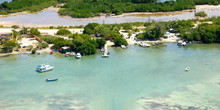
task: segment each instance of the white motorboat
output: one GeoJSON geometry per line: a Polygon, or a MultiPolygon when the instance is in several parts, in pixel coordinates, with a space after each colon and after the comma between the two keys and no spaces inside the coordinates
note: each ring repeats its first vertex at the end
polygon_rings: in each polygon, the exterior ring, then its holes
{"type": "Polygon", "coordinates": [[[103,48],[101,48],[101,52],[104,52],[106,50],[103,48]]]}
{"type": "Polygon", "coordinates": [[[145,47],[150,47],[151,45],[150,44],[141,42],[140,45],[140,46],[145,47]]]}
{"type": "Polygon", "coordinates": [[[79,53],[77,53],[75,57],[78,59],[82,58],[81,57],[81,54],[79,53]]]}
{"type": "Polygon", "coordinates": [[[124,49],[127,47],[125,45],[121,45],[121,48],[124,49]]]}
{"type": "Polygon", "coordinates": [[[186,46],[187,44],[188,43],[184,42],[183,41],[182,46],[186,46]]]}
{"type": "Polygon", "coordinates": [[[40,72],[44,72],[48,71],[53,70],[54,67],[49,65],[41,64],[43,65],[38,65],[36,69],[36,71],[40,72]]]}
{"type": "Polygon", "coordinates": [[[185,70],[185,71],[189,71],[190,69],[190,67],[186,67],[185,70]]]}
{"type": "Polygon", "coordinates": [[[181,41],[183,40],[179,40],[177,45],[180,46],[186,46],[187,44],[188,43],[181,41]]]}
{"type": "Polygon", "coordinates": [[[182,46],[183,41],[181,40],[179,40],[177,45],[180,46],[182,46]]]}

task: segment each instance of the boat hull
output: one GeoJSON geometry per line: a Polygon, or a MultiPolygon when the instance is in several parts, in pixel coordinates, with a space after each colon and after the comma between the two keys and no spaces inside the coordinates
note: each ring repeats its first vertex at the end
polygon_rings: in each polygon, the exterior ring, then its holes
{"type": "Polygon", "coordinates": [[[57,78],[53,79],[46,79],[47,82],[56,81],[59,79],[57,78]]]}
{"type": "Polygon", "coordinates": [[[54,67],[51,68],[46,70],[41,70],[37,69],[36,71],[41,73],[46,72],[53,70],[54,67]]]}

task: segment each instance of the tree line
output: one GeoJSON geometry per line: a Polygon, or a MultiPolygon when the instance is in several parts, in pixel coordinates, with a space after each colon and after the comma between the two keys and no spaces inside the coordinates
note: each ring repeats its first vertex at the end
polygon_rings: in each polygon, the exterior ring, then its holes
{"type": "Polygon", "coordinates": [[[13,1],[8,3],[7,1],[3,2],[0,6],[0,14],[3,15],[7,15],[5,14],[20,12],[25,11],[34,12],[43,10],[44,8],[48,8],[48,7],[57,5],[58,1],[56,0],[13,0],[13,1]]]}
{"type": "Polygon", "coordinates": [[[71,39],[66,39],[54,36],[45,35],[43,36],[44,35],[39,36],[41,39],[50,44],[54,44],[53,48],[57,50],[61,50],[59,49],[64,46],[69,46],[71,49],[71,51],[79,52],[84,55],[89,55],[94,54],[96,53],[96,49],[99,48],[103,47],[106,43],[106,40],[102,39],[104,38],[98,39],[92,39],[90,38],[92,37],[87,34],[79,34],[75,33],[77,34],[70,34],[69,37],[71,39]]]}
{"type": "Polygon", "coordinates": [[[191,9],[195,8],[195,5],[193,1],[191,0],[177,0],[176,2],[172,1],[167,1],[163,3],[159,2],[160,3],[153,3],[155,2],[149,3],[145,3],[127,2],[110,2],[106,1],[100,2],[70,2],[66,4],[59,10],[59,14],[63,15],[67,15],[72,17],[81,18],[85,18],[97,16],[100,16],[100,13],[112,14],[119,15],[123,13],[134,12],[160,12],[177,11],[187,9],[191,9]]]}
{"type": "Polygon", "coordinates": [[[194,9],[196,4],[200,5],[205,4],[214,4],[216,5],[220,3],[220,0],[185,0],[167,1],[163,3],[159,2],[156,1],[158,0],[13,0],[13,1],[9,3],[7,2],[3,2],[0,6],[0,13],[1,15],[6,14],[19,12],[26,11],[35,12],[51,6],[55,6],[59,3],[67,3],[59,10],[59,14],[63,15],[67,15],[72,17],[81,18],[86,18],[91,17],[98,16],[102,15],[100,13],[110,14],[114,14],[119,15],[123,13],[134,12],[160,12],[177,11],[187,9],[194,9]]]}
{"type": "Polygon", "coordinates": [[[187,41],[200,41],[204,43],[220,43],[220,17],[212,17],[214,18],[209,18],[201,20],[195,20],[197,19],[189,20],[183,20],[164,22],[154,22],[154,21],[150,23],[147,22],[143,24],[146,28],[144,33],[141,33],[136,36],[139,39],[146,40],[156,40],[163,37],[166,32],[171,31],[168,29],[172,29],[172,31],[176,33],[180,33],[180,35],[178,36],[187,41]],[[202,23],[200,24],[199,24],[196,28],[194,24],[198,22],[202,23]]]}

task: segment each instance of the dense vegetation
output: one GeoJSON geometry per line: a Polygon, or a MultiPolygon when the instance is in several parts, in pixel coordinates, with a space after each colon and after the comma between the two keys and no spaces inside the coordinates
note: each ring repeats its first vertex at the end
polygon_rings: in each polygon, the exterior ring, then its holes
{"type": "Polygon", "coordinates": [[[194,25],[195,20],[179,20],[177,21],[161,22],[154,22],[156,21],[150,22],[152,23],[147,22],[143,24],[146,28],[144,33],[141,33],[136,36],[139,39],[146,40],[144,39],[152,40],[156,40],[162,37],[164,37],[164,34],[170,30],[168,29],[175,29],[172,31],[176,32],[180,32],[182,30],[187,30],[191,29],[194,25]]]}
{"type": "Polygon", "coordinates": [[[3,2],[0,6],[0,14],[16,13],[17,12],[28,11],[32,12],[41,11],[43,9],[57,4],[58,1],[56,0],[13,0],[13,1],[9,3],[7,2],[3,2]]]}
{"type": "Polygon", "coordinates": [[[2,48],[2,52],[9,53],[7,52],[12,52],[15,47],[19,47],[19,46],[15,41],[11,40],[12,41],[8,41],[4,43],[2,48]]]}
{"type": "MultiPolygon", "coordinates": [[[[194,7],[195,6],[193,1],[191,0],[177,0],[176,2],[172,1],[168,1],[163,3],[145,2],[142,3],[143,0],[129,0],[119,1],[115,0],[113,3],[113,0],[106,0],[95,2],[97,1],[91,0],[87,0],[87,2],[84,2],[80,0],[77,0],[77,2],[75,1],[68,2],[68,3],[64,5],[62,9],[59,10],[59,14],[64,15],[68,15],[72,17],[83,18],[98,16],[101,14],[99,13],[106,13],[119,15],[123,13],[134,12],[161,12],[174,11],[186,9],[193,9],[194,7]]],[[[148,0],[144,0],[146,1],[148,0]]]]}
{"type": "Polygon", "coordinates": [[[153,22],[149,23],[147,22],[142,25],[145,25],[146,27],[145,32],[143,33],[138,34],[137,37],[139,39],[146,40],[144,39],[150,40],[154,40],[164,37],[165,32],[167,32],[172,28],[174,32],[180,33],[179,37],[180,37],[185,40],[190,41],[201,41],[204,43],[220,43],[220,17],[212,17],[214,18],[210,18],[197,21],[198,20],[183,20],[164,22],[153,22]],[[201,22],[201,24],[196,27],[193,25],[198,22],[201,22]],[[207,22],[209,23],[206,23],[207,22]]]}
{"type": "Polygon", "coordinates": [[[195,13],[195,16],[204,17],[208,16],[207,15],[204,11],[199,12],[195,13]]]}
{"type": "MultiPolygon", "coordinates": [[[[29,32],[29,34],[33,36],[34,35],[39,36],[40,34],[39,30],[36,28],[31,28],[29,32]]],[[[21,30],[21,32],[22,32],[22,31],[21,30]]]]}
{"type": "Polygon", "coordinates": [[[96,48],[100,48],[104,46],[106,42],[104,39],[100,39],[92,40],[90,36],[86,34],[72,34],[68,37],[72,39],[73,40],[69,40],[58,37],[52,36],[47,36],[49,35],[43,36],[39,36],[41,39],[50,44],[54,44],[54,49],[58,49],[58,51],[61,47],[65,46],[69,46],[71,49],[71,51],[79,52],[84,55],[90,55],[95,53],[96,52],[96,48]]]}
{"type": "Polygon", "coordinates": [[[202,41],[204,43],[220,43],[220,17],[216,18],[218,19],[214,19],[212,24],[204,23],[199,25],[197,28],[189,30],[181,31],[181,32],[180,36],[184,39],[185,39],[189,41],[202,41]]]}
{"type": "Polygon", "coordinates": [[[13,1],[9,3],[7,2],[3,2],[0,6],[0,14],[5,14],[18,12],[27,11],[34,12],[39,11],[50,6],[56,5],[59,3],[67,3],[59,10],[59,14],[64,15],[68,15],[72,17],[83,18],[98,16],[100,16],[100,13],[110,14],[114,14],[118,15],[123,13],[134,12],[158,12],[177,11],[187,9],[191,9],[195,8],[195,4],[214,4],[216,5],[220,3],[220,0],[176,0],[176,2],[172,1],[167,1],[163,3],[159,2],[156,1],[158,0],[13,0],[13,1]]]}
{"type": "Polygon", "coordinates": [[[127,46],[128,44],[126,40],[124,39],[122,38],[124,37],[117,36],[119,37],[115,37],[114,41],[114,45],[117,47],[123,45],[127,46]]]}
{"type": "Polygon", "coordinates": [[[220,0],[194,0],[195,4],[198,5],[210,4],[211,5],[216,5],[220,4],[220,0]]]}
{"type": "Polygon", "coordinates": [[[105,24],[107,25],[100,25],[96,23],[89,23],[84,29],[84,33],[91,35],[93,35],[91,34],[98,36],[96,37],[101,37],[106,39],[107,40],[114,40],[114,42],[115,46],[128,45],[127,41],[124,38],[123,40],[123,36],[119,33],[120,28],[124,28],[128,30],[132,29],[131,25],[129,23],[125,23],[120,25],[115,24],[109,25],[105,24]]]}
{"type": "Polygon", "coordinates": [[[60,29],[57,31],[57,35],[69,35],[71,32],[69,30],[62,28],[64,29],[60,29]]]}

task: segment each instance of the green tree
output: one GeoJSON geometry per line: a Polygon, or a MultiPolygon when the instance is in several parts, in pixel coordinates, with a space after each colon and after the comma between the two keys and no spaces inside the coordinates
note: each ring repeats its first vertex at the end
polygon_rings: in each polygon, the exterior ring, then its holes
{"type": "Polygon", "coordinates": [[[122,24],[122,28],[127,31],[132,29],[132,25],[128,23],[124,23],[126,24],[122,24]]]}
{"type": "Polygon", "coordinates": [[[39,36],[40,34],[40,33],[37,28],[31,28],[30,31],[30,35],[35,36],[33,35],[39,36]]]}
{"type": "Polygon", "coordinates": [[[128,45],[127,41],[120,36],[114,38],[114,43],[116,47],[123,45],[127,46],[128,45]]]}
{"type": "Polygon", "coordinates": [[[12,39],[11,41],[8,41],[4,43],[2,48],[4,52],[12,52],[14,47],[15,47],[19,44],[15,43],[12,39]]]}
{"type": "Polygon", "coordinates": [[[195,16],[204,17],[208,16],[207,15],[204,11],[199,12],[195,13],[195,16]]]}
{"type": "Polygon", "coordinates": [[[83,33],[86,34],[90,34],[88,35],[95,34],[95,27],[99,25],[98,23],[91,23],[87,24],[84,28],[84,29],[83,33]]]}
{"type": "Polygon", "coordinates": [[[19,34],[20,33],[14,30],[12,30],[13,38],[14,41],[17,41],[17,37],[19,34]]]}
{"type": "Polygon", "coordinates": [[[98,44],[99,45],[98,48],[104,47],[105,43],[106,45],[106,39],[105,41],[102,37],[101,39],[96,39],[96,41],[98,44]]]}
{"type": "Polygon", "coordinates": [[[20,27],[17,25],[13,25],[10,27],[16,29],[20,27]]]}
{"type": "Polygon", "coordinates": [[[68,35],[72,33],[68,30],[63,28],[61,30],[60,28],[57,32],[57,35],[68,35]]]}
{"type": "Polygon", "coordinates": [[[96,49],[95,45],[87,41],[82,45],[81,45],[78,47],[77,47],[76,51],[79,52],[84,55],[88,55],[95,54],[96,50],[96,49]]]}
{"type": "Polygon", "coordinates": [[[28,28],[24,27],[23,26],[22,30],[19,31],[20,34],[28,34],[28,28]]]}
{"type": "Polygon", "coordinates": [[[49,45],[46,43],[39,43],[38,46],[39,49],[47,48],[49,45]]]}
{"type": "Polygon", "coordinates": [[[32,54],[35,54],[36,52],[36,50],[34,48],[32,51],[32,54]]]}
{"type": "Polygon", "coordinates": [[[130,38],[132,34],[129,30],[128,35],[130,38]]]}

